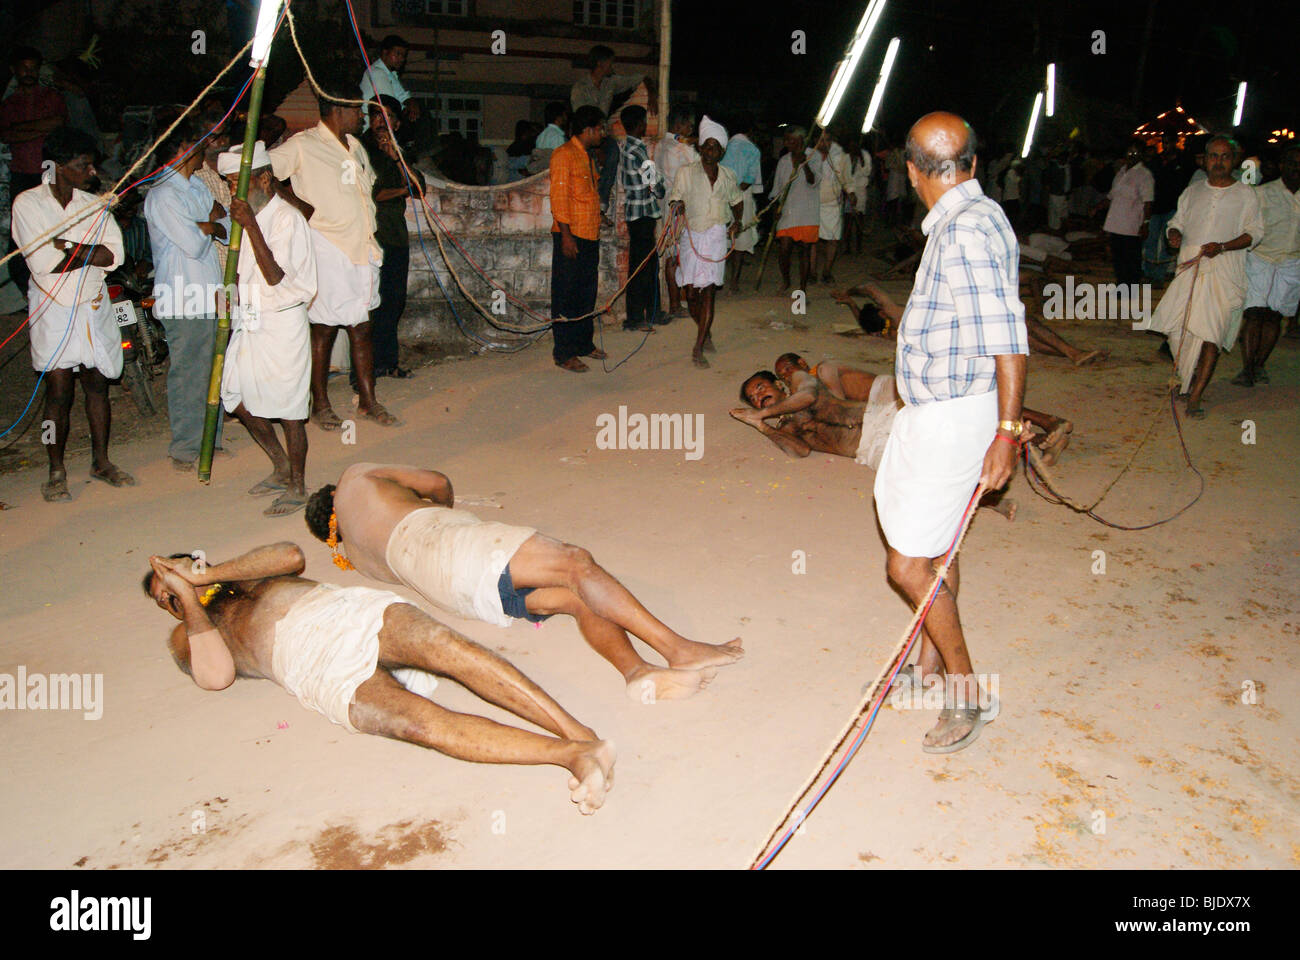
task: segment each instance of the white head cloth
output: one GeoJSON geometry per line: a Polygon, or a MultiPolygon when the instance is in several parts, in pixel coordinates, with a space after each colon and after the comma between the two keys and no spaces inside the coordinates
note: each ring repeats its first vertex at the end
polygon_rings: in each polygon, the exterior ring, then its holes
{"type": "MultiPolygon", "coordinates": [[[[223,151],[218,157],[218,173],[222,176],[238,173],[242,152],[242,143],[223,151]]],[[[259,140],[255,144],[251,164],[251,168],[255,170],[270,165],[270,161],[268,152],[263,141],[259,140]]]]}
{"type": "Polygon", "coordinates": [[[701,145],[708,139],[715,139],[721,148],[725,149],[728,142],[728,135],[726,129],[720,124],[704,115],[700,121],[699,130],[699,141],[701,145]]]}

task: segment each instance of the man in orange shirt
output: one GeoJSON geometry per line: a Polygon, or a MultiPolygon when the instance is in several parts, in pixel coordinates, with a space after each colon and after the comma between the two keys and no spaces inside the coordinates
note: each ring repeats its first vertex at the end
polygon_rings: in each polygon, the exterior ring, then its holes
{"type": "Polygon", "coordinates": [[[553,151],[550,160],[553,251],[552,256],[552,329],[554,340],[553,357],[557,366],[574,373],[586,372],[588,368],[579,358],[583,356],[604,360],[606,353],[595,348],[593,318],[598,286],[600,207],[595,176],[588,150],[598,146],[604,138],[604,114],[593,106],[582,106],[573,113],[571,139],[553,151]]]}

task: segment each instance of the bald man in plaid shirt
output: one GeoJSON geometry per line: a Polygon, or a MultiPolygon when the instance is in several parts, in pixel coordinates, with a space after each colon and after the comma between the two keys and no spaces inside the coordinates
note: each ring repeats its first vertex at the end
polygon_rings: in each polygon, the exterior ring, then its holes
{"type": "MultiPolygon", "coordinates": [[[[1024,308],[1018,297],[1019,242],[1000,206],[984,195],[975,178],[975,133],[965,121],[952,113],[931,113],[920,119],[909,133],[906,149],[908,177],[929,211],[922,225],[927,242],[898,333],[895,383],[905,405],[896,416],[875,481],[876,512],[888,544],[887,573],[915,605],[922,604],[936,568],[957,534],[963,514],[979,481],[992,491],[1005,485],[1013,473],[1024,425],[1021,418],[1028,346],[1024,308]]],[[[963,635],[956,602],[960,574],[955,560],[927,615],[918,667],[900,672],[900,684],[945,682],[945,705],[937,725],[924,736],[923,751],[950,754],[969,746],[998,711],[997,699],[981,695],[963,635]]]]}

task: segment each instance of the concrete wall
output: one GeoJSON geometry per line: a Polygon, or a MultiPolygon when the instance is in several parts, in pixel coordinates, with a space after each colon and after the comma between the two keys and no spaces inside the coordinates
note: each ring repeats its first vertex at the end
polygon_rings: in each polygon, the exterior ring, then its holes
{"type": "MultiPolygon", "coordinates": [[[[545,172],[523,181],[486,188],[452,184],[428,188],[429,203],[447,230],[500,286],[544,317],[550,316],[551,216],[549,197],[550,176],[545,172]]],[[[459,331],[451,310],[433,275],[442,280],[464,325],[482,339],[509,341],[509,335],[497,332],[460,291],[415,201],[410,201],[406,212],[411,244],[408,303],[398,334],[404,344],[470,350],[476,345],[459,331]],[[418,214],[428,260],[421,248],[416,219],[418,214]]],[[[598,308],[604,306],[626,277],[627,263],[626,229],[621,216],[615,227],[602,230],[598,308]]],[[[493,290],[444,235],[443,243],[452,266],[472,296],[490,310],[493,290]]],[[[539,322],[508,301],[503,314],[492,318],[518,327],[539,322]]],[[[613,319],[621,323],[626,314],[622,298],[613,306],[613,319]]]]}

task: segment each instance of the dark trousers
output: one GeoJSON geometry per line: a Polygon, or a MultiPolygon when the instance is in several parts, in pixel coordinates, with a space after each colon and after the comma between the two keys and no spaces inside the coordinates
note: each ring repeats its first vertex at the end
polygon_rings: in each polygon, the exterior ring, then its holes
{"type": "MultiPolygon", "coordinates": [[[[9,275],[21,295],[26,299],[30,272],[26,264],[24,256],[19,255],[7,262],[9,275]]],[[[10,188],[11,218],[12,224],[12,202],[20,193],[40,185],[42,175],[16,172],[11,172],[10,188]]],[[[5,251],[17,249],[18,243],[10,239],[5,251]]],[[[73,236],[70,229],[60,236],[73,236]]],[[[82,233],[86,232],[83,226],[82,233]]]]}
{"type": "Polygon", "coordinates": [[[658,284],[658,257],[651,254],[655,246],[657,218],[643,217],[626,223],[629,236],[629,249],[628,272],[632,275],[648,256],[649,260],[641,270],[631,277],[627,291],[627,327],[642,327],[653,323],[657,317],[658,284]]]}
{"type": "Polygon", "coordinates": [[[607,135],[600,146],[594,149],[603,157],[603,166],[600,167],[597,186],[601,207],[605,208],[608,204],[615,180],[619,164],[619,146],[613,136],[607,135]]]}
{"type": "Polygon", "coordinates": [[[377,375],[391,372],[399,364],[398,325],[406,304],[409,260],[409,247],[405,245],[397,246],[381,244],[383,256],[379,279],[380,305],[371,311],[374,370],[377,375]]]}
{"type": "Polygon", "coordinates": [[[553,235],[552,268],[551,279],[552,287],[551,314],[554,322],[552,328],[554,340],[553,357],[557,363],[564,363],[573,358],[588,355],[595,350],[593,317],[589,316],[594,310],[597,296],[599,255],[599,242],[575,237],[579,255],[572,259],[565,257],[561,248],[561,234],[556,231],[553,235]],[[568,317],[586,317],[579,320],[561,320],[568,317]]]}
{"type": "Polygon", "coordinates": [[[1138,284],[1142,282],[1141,239],[1137,236],[1132,236],[1110,233],[1109,236],[1116,282],[1120,284],[1138,284]]]}

